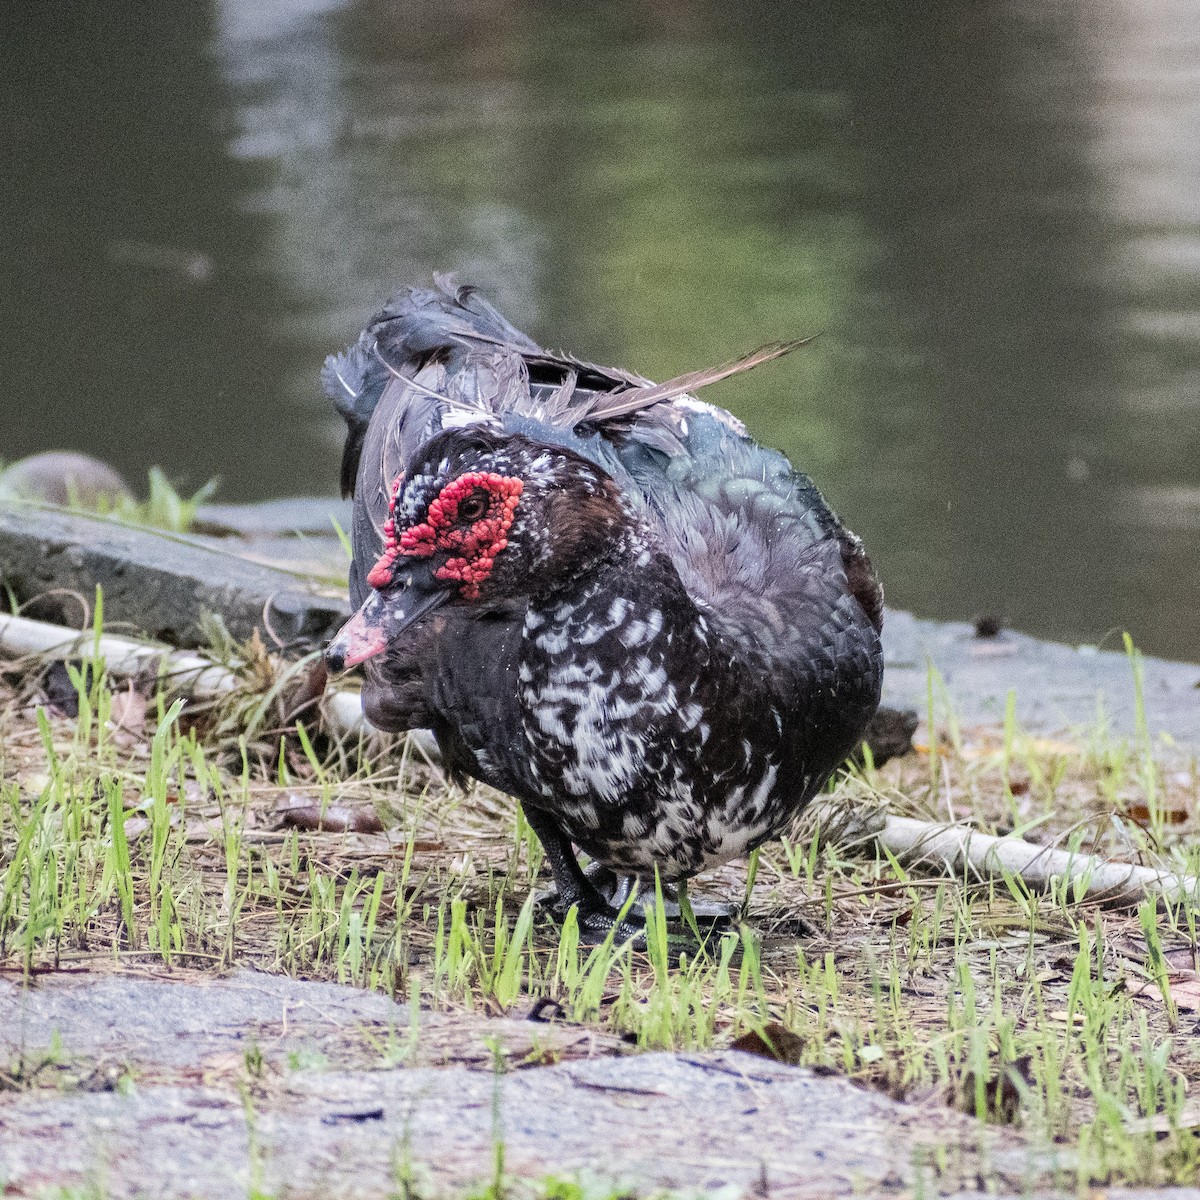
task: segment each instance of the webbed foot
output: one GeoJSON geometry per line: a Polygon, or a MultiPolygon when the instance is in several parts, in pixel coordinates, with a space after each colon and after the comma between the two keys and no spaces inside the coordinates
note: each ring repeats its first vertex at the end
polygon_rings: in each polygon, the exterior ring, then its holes
{"type": "Polygon", "coordinates": [[[597,903],[586,902],[577,906],[577,918],[581,944],[589,946],[602,944],[611,932],[615,946],[630,942],[633,950],[644,950],[646,946],[644,922],[631,911],[622,919],[618,908],[611,907],[597,895],[597,903]]]}

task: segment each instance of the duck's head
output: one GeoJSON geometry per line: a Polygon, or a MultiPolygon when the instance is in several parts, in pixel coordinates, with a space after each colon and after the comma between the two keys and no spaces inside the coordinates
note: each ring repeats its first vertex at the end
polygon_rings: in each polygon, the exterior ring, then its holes
{"type": "Polygon", "coordinates": [[[326,664],[336,672],[382,653],[409,626],[442,605],[471,606],[481,612],[568,581],[606,553],[630,515],[613,479],[591,461],[568,449],[474,426],[440,433],[425,444],[390,485],[389,516],[382,529],[383,549],[366,577],[371,594],[326,649],[326,664]]]}

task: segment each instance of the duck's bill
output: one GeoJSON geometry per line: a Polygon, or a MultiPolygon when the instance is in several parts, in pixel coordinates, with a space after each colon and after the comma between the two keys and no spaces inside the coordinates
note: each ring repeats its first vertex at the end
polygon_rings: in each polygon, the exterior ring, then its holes
{"type": "Polygon", "coordinates": [[[361,607],[341,629],[324,652],[326,664],[332,672],[339,672],[380,654],[412,623],[451,597],[453,591],[443,586],[426,589],[409,579],[409,586],[389,588],[386,592],[373,591],[361,607]]]}

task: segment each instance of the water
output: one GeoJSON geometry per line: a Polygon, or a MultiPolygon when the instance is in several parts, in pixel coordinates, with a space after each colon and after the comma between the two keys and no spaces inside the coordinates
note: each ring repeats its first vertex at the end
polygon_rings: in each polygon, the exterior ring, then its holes
{"type": "Polygon", "coordinates": [[[0,328],[8,367],[0,457],[61,445],[93,451],[139,479],[152,461],[193,486],[220,474],[226,500],[334,489],[340,433],[315,380],[323,355],[350,338],[394,286],[445,268],[483,286],[516,322],[547,343],[658,376],[720,360],[776,337],[821,332],[810,349],[708,393],[811,473],[873,552],[892,603],[941,618],[997,612],[1031,633],[1093,643],[1127,627],[1149,651],[1200,660],[1200,7],[1183,0],[913,5],[678,2],[426,5],[366,0],[235,0],[148,7],[135,25],[78,0],[33,8],[4,40],[11,95],[3,107],[5,243],[0,328]]]}

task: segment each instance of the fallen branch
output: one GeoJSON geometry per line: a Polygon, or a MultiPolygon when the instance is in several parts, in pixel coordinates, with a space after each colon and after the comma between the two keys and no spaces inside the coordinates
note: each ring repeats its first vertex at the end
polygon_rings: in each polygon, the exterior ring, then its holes
{"type": "MultiPolygon", "coordinates": [[[[0,613],[0,652],[16,657],[35,655],[52,658],[87,657],[97,652],[104,659],[107,670],[115,678],[153,675],[163,679],[172,691],[198,701],[219,700],[237,689],[243,683],[234,672],[197,653],[153,645],[125,636],[102,633],[98,640],[92,630],[77,631],[15,615],[0,613]]],[[[366,734],[372,730],[363,717],[359,694],[352,692],[335,692],[326,697],[325,709],[330,728],[342,735],[366,734]]]]}
{"type": "Polygon", "coordinates": [[[167,677],[175,690],[199,699],[217,699],[234,690],[241,682],[234,673],[202,656],[188,651],[174,651],[122,636],[102,634],[98,642],[91,630],[77,631],[15,615],[0,613],[0,651],[16,657],[32,655],[54,658],[87,657],[98,650],[114,678],[153,674],[167,677]]]}
{"type": "Polygon", "coordinates": [[[1019,838],[989,835],[964,826],[938,825],[909,818],[889,816],[877,840],[903,863],[914,865],[934,864],[957,875],[968,871],[980,878],[1001,879],[1005,873],[1020,878],[1031,890],[1048,891],[1055,881],[1064,881],[1074,899],[1113,904],[1130,904],[1150,896],[1200,905],[1200,879],[1140,865],[1109,861],[1098,856],[1038,845],[1019,838]]]}
{"type": "MultiPolygon", "coordinates": [[[[92,630],[77,631],[15,615],[0,613],[0,652],[16,657],[34,655],[53,658],[86,657],[98,651],[111,675],[119,679],[153,674],[163,679],[174,693],[199,701],[220,700],[243,684],[237,674],[197,653],[158,646],[121,635],[101,634],[98,643],[92,630]]],[[[320,702],[326,728],[336,736],[355,739],[379,733],[365,718],[358,690],[328,690],[320,702]]],[[[440,762],[440,752],[433,736],[428,730],[412,730],[409,735],[419,752],[435,766],[440,762]]]]}
{"type": "Polygon", "coordinates": [[[996,880],[1008,875],[1019,879],[1033,891],[1047,891],[1059,880],[1070,885],[1067,894],[1076,900],[1125,906],[1152,896],[1200,907],[1200,879],[1140,865],[1110,861],[1097,856],[1034,844],[1018,837],[989,835],[964,825],[949,825],[890,815],[879,809],[838,806],[826,805],[813,814],[820,823],[820,837],[843,844],[869,842],[891,853],[904,866],[937,870],[958,877],[970,876],[977,880],[996,880]]]}

